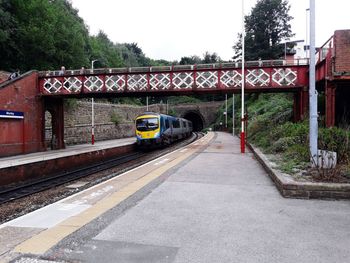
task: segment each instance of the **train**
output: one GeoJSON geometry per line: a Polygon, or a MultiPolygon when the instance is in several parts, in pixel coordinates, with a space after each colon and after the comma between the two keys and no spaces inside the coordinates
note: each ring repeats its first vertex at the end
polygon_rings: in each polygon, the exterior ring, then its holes
{"type": "Polygon", "coordinates": [[[135,121],[135,125],[137,144],[139,147],[146,146],[164,146],[169,145],[175,141],[188,137],[191,135],[193,128],[192,122],[183,118],[175,117],[163,114],[151,112],[146,112],[138,116],[137,116],[135,121]]]}

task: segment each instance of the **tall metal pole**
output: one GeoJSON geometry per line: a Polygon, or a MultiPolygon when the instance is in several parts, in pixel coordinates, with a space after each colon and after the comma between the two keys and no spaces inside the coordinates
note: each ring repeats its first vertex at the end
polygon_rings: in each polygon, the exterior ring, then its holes
{"type": "Polygon", "coordinates": [[[228,105],[227,98],[227,94],[225,94],[225,128],[227,128],[228,116],[227,111],[228,113],[228,105]]]}
{"type": "Polygon", "coordinates": [[[146,111],[149,111],[149,107],[148,96],[146,96],[146,111]]]}
{"type": "Polygon", "coordinates": [[[234,109],[235,111],[234,106],[234,92],[232,95],[232,131],[233,129],[232,133],[233,137],[235,134],[235,130],[234,132],[235,124],[235,113],[234,109]]]}
{"type": "Polygon", "coordinates": [[[318,158],[317,154],[318,146],[318,122],[317,117],[318,119],[317,106],[317,98],[318,94],[315,85],[315,0],[310,0],[310,53],[309,76],[309,82],[310,114],[309,118],[310,124],[310,150],[312,161],[312,163],[318,166],[318,158]]]}
{"type": "Polygon", "coordinates": [[[91,135],[91,143],[93,146],[95,141],[94,136],[94,99],[92,96],[92,105],[91,103],[92,107],[92,120],[91,135]]]}
{"type": "Polygon", "coordinates": [[[309,34],[308,30],[309,24],[308,13],[310,10],[308,7],[306,10],[306,38],[305,43],[306,41],[305,46],[305,54],[306,58],[309,58],[308,52],[310,47],[309,48],[309,43],[308,38],[309,38],[308,34],[309,34]]]}
{"type": "Polygon", "coordinates": [[[244,120],[244,93],[245,75],[244,71],[245,55],[245,45],[244,41],[245,37],[245,33],[244,14],[244,0],[242,0],[242,71],[241,90],[241,153],[245,153],[245,139],[244,120]]]}
{"type": "MultiPolygon", "coordinates": [[[[91,100],[92,104],[91,103],[92,111],[92,116],[91,131],[91,143],[93,146],[95,141],[94,134],[94,99],[92,96],[92,102],[91,100]]],[[[94,64],[95,62],[99,60],[92,60],[91,63],[91,68],[93,74],[94,64]]]]}

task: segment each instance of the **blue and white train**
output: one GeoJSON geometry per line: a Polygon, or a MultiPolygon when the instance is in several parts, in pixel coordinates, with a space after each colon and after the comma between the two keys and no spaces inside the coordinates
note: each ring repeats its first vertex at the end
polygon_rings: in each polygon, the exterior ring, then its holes
{"type": "Polygon", "coordinates": [[[135,122],[136,130],[137,146],[158,145],[168,145],[177,140],[182,139],[187,137],[191,134],[193,129],[192,122],[185,119],[157,113],[151,112],[147,112],[137,117],[135,122]]]}

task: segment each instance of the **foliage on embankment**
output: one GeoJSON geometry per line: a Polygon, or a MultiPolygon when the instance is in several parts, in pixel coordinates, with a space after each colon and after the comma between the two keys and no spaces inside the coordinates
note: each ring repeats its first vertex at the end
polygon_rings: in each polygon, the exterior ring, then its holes
{"type": "MultiPolygon", "coordinates": [[[[310,158],[309,149],[309,130],[308,119],[302,122],[296,123],[292,123],[293,111],[293,99],[291,94],[256,94],[248,96],[246,106],[248,114],[248,141],[267,152],[265,153],[275,154],[281,157],[280,163],[281,169],[287,172],[293,172],[297,168],[305,168],[309,163],[310,158]]],[[[350,130],[335,127],[329,128],[319,127],[319,144],[317,148],[337,152],[338,156],[338,162],[342,164],[349,164],[350,158],[350,130]]],[[[235,120],[236,134],[239,134],[240,128],[240,96],[236,96],[235,101],[235,120]]],[[[224,127],[225,119],[225,105],[223,105],[218,113],[218,117],[215,126],[220,127],[220,121],[224,127]]],[[[230,132],[232,132],[232,98],[228,102],[228,127],[230,132]]]]}

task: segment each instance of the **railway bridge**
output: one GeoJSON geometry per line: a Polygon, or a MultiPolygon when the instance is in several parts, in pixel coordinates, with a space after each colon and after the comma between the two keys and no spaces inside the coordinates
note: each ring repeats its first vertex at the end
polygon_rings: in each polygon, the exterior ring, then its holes
{"type": "MultiPolygon", "coordinates": [[[[217,93],[228,94],[241,92],[242,73],[240,63],[223,63],[219,64],[192,65],[161,67],[111,68],[88,70],[43,71],[42,72],[32,71],[23,75],[18,79],[0,84],[0,130],[2,135],[0,139],[0,156],[39,151],[44,150],[45,130],[45,112],[49,111],[52,116],[52,125],[57,147],[64,148],[64,119],[63,102],[64,98],[139,96],[164,96],[217,93]]],[[[344,116],[346,112],[350,110],[346,103],[350,97],[350,30],[339,30],[318,50],[317,55],[316,73],[317,89],[325,95],[325,121],[327,126],[334,126],[338,120],[336,116],[344,116]]],[[[286,60],[252,61],[246,63],[244,84],[246,93],[259,92],[289,92],[294,94],[294,120],[298,121],[304,118],[308,108],[308,59],[291,59],[286,60]]]]}

